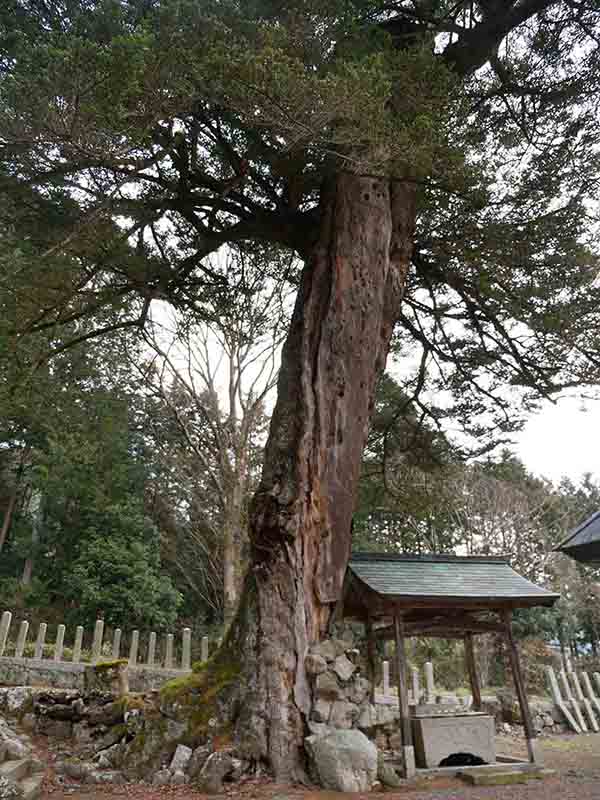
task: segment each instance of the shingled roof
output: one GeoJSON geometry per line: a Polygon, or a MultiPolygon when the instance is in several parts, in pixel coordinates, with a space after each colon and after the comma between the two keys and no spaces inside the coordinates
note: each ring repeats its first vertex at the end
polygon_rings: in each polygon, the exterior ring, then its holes
{"type": "Polygon", "coordinates": [[[600,512],[596,512],[573,530],[554,550],[563,552],[577,560],[586,563],[596,564],[600,565],[600,512]]]}
{"type": "Polygon", "coordinates": [[[512,569],[505,557],[466,557],[451,555],[407,555],[364,553],[353,553],[349,565],[349,573],[365,588],[385,600],[408,602],[412,600],[445,603],[449,602],[468,605],[476,603],[507,605],[514,607],[539,605],[552,606],[560,596],[530,582],[512,569]]]}

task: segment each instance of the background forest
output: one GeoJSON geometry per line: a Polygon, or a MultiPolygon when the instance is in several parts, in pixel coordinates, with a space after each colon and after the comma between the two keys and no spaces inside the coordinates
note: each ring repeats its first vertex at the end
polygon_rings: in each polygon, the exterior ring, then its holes
{"type": "MultiPolygon", "coordinates": [[[[32,618],[90,626],[101,615],[109,626],[162,630],[188,626],[218,638],[234,610],[247,557],[247,508],[260,474],[281,335],[288,307],[286,290],[236,254],[227,265],[253,284],[254,303],[243,303],[206,325],[171,315],[164,309],[144,332],[121,332],[70,347],[29,378],[7,363],[1,388],[0,604],[32,618]]],[[[556,609],[521,613],[516,631],[521,637],[554,641],[574,651],[597,653],[600,643],[597,572],[550,551],[569,529],[600,507],[600,486],[590,474],[576,484],[565,478],[557,485],[531,474],[508,448],[473,459],[421,415],[395,379],[387,372],[379,383],[374,418],[364,456],[359,499],[353,523],[354,550],[507,555],[519,572],[562,593],[556,609]]],[[[450,646],[422,642],[423,658],[434,655],[452,671],[460,661],[450,646]]]]}

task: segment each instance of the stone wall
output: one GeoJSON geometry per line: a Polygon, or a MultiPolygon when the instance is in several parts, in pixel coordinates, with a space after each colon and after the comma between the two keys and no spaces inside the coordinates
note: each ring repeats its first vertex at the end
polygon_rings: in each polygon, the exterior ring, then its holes
{"type": "Polygon", "coordinates": [[[380,749],[400,750],[401,744],[398,727],[399,711],[397,704],[391,705],[375,704],[371,702],[371,683],[364,674],[365,668],[359,652],[355,647],[351,632],[346,631],[344,639],[328,639],[311,648],[305,663],[311,684],[312,706],[308,724],[311,734],[320,735],[336,730],[358,729],[374,740],[380,749]]]}
{"type": "Polygon", "coordinates": [[[33,687],[2,687],[0,691],[0,714],[18,720],[20,727],[29,733],[48,737],[50,749],[54,751],[56,758],[55,769],[77,783],[92,784],[118,784],[142,778],[156,785],[191,783],[205,793],[223,793],[223,781],[236,781],[251,765],[237,756],[233,747],[214,749],[211,736],[203,737],[199,746],[190,735],[188,721],[178,710],[177,703],[166,702],[158,691],[117,697],[109,692],[33,687]]]}
{"type": "MultiPolygon", "coordinates": [[[[0,661],[0,686],[34,686],[84,690],[84,671],[91,665],[82,663],[59,662],[45,659],[2,657],[0,661]]],[[[146,665],[128,666],[129,689],[134,692],[145,692],[160,688],[165,682],[189,673],[182,670],[155,669],[146,665]]]]}

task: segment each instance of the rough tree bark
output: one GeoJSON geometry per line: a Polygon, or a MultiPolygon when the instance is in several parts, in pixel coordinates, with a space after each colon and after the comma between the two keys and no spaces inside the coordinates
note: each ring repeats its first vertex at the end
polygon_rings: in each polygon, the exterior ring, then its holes
{"type": "Polygon", "coordinates": [[[252,591],[246,587],[243,606],[234,627],[242,622],[249,635],[243,646],[245,695],[238,727],[239,740],[249,756],[266,760],[278,780],[303,778],[303,741],[310,696],[303,662],[309,646],[320,639],[327,628],[333,604],[339,595],[350,550],[350,529],[363,448],[370,418],[376,382],[384,367],[392,332],[402,297],[412,249],[415,213],[415,184],[340,173],[322,195],[320,236],[304,270],[288,337],[283,351],[276,406],[272,419],[261,484],[253,500],[250,523],[252,591]]]}

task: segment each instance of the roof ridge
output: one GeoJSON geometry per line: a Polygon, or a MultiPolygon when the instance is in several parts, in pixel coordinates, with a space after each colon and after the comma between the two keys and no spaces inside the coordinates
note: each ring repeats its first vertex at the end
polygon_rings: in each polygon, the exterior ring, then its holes
{"type": "Polygon", "coordinates": [[[467,562],[500,563],[509,563],[509,558],[505,556],[471,555],[463,556],[452,553],[436,553],[426,554],[404,553],[379,553],[363,551],[351,552],[350,558],[350,562],[355,561],[379,561],[402,562],[409,561],[432,562],[450,562],[462,563],[467,562]]]}
{"type": "Polygon", "coordinates": [[[553,548],[553,552],[557,552],[559,551],[580,533],[584,531],[590,524],[600,517],[600,510],[595,512],[580,523],[573,529],[553,548]]]}

